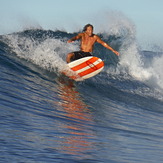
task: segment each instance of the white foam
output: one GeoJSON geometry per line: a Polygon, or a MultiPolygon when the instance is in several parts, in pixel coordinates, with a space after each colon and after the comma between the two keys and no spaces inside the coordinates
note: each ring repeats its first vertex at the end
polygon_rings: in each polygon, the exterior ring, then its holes
{"type": "Polygon", "coordinates": [[[8,35],[6,36],[9,41],[9,44],[18,57],[23,58],[30,61],[39,66],[50,71],[55,71],[56,69],[61,72],[67,70],[68,72],[66,61],[65,63],[66,57],[66,56],[69,52],[74,51],[77,49],[77,45],[75,44],[67,44],[67,42],[63,40],[57,39],[52,39],[48,38],[44,40],[44,41],[40,43],[30,38],[25,37],[21,37],[17,35],[8,35]]]}
{"type": "Polygon", "coordinates": [[[151,66],[151,69],[150,70],[152,71],[154,80],[163,90],[163,72],[162,74],[163,68],[163,55],[160,57],[154,58],[153,62],[151,66]]]}
{"type": "MultiPolygon", "coordinates": [[[[99,27],[97,24],[97,30],[101,33],[103,33],[103,37],[107,39],[109,35],[111,35],[120,36],[122,45],[119,51],[120,55],[119,60],[120,58],[119,64],[116,71],[107,71],[107,73],[114,73],[115,75],[124,74],[128,74],[134,78],[136,80],[138,80],[151,85],[151,83],[153,87],[157,87],[158,86],[163,89],[163,77],[162,73],[163,67],[163,57],[154,59],[153,63],[150,68],[147,68],[143,65],[145,65],[145,60],[142,60],[142,56],[137,42],[136,35],[136,28],[134,23],[122,13],[114,11],[110,11],[101,16],[102,19],[100,20],[101,22],[99,27]],[[102,26],[100,25],[103,24],[102,26]]],[[[116,46],[116,42],[112,41],[111,44],[116,46]]]]}

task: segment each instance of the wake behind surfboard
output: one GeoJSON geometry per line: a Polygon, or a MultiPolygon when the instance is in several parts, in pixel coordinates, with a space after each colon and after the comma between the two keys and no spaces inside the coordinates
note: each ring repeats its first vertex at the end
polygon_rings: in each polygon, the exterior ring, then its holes
{"type": "Polygon", "coordinates": [[[104,63],[100,58],[91,56],[87,56],[89,57],[85,57],[71,62],[67,64],[70,69],[74,72],[76,73],[73,73],[77,75],[69,75],[66,73],[64,73],[64,74],[72,79],[77,80],[75,81],[79,81],[87,79],[96,75],[100,72],[101,72],[104,67],[104,63]]]}

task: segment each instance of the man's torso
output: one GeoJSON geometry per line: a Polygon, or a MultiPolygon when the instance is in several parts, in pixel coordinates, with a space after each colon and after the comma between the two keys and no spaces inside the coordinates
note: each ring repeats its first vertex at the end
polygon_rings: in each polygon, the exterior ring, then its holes
{"type": "Polygon", "coordinates": [[[81,50],[85,52],[92,52],[93,50],[94,43],[96,42],[97,37],[94,33],[90,38],[87,34],[83,33],[81,39],[81,50]]]}

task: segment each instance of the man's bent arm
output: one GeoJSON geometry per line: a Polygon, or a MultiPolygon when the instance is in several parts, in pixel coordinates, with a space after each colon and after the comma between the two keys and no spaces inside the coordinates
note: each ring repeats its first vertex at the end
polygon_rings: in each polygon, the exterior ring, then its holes
{"type": "Polygon", "coordinates": [[[82,34],[80,32],[78,35],[73,37],[66,42],[70,43],[81,38],[82,36],[82,34]]]}

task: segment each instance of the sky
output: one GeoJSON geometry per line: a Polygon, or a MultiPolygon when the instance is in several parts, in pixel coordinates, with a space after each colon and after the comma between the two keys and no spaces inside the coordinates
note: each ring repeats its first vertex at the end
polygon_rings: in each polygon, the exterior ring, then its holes
{"type": "Polygon", "coordinates": [[[75,32],[83,28],[84,25],[91,22],[94,26],[97,33],[99,26],[102,26],[107,20],[109,24],[109,19],[106,18],[106,15],[113,14],[112,19],[114,19],[116,15],[123,15],[122,19],[127,19],[135,26],[136,32],[136,36],[139,43],[145,46],[148,44],[158,44],[163,47],[163,31],[162,33],[163,25],[163,0],[0,0],[0,35],[15,32],[21,31],[27,28],[42,28],[46,30],[54,30],[58,29],[67,31],[68,32],[75,32]]]}

